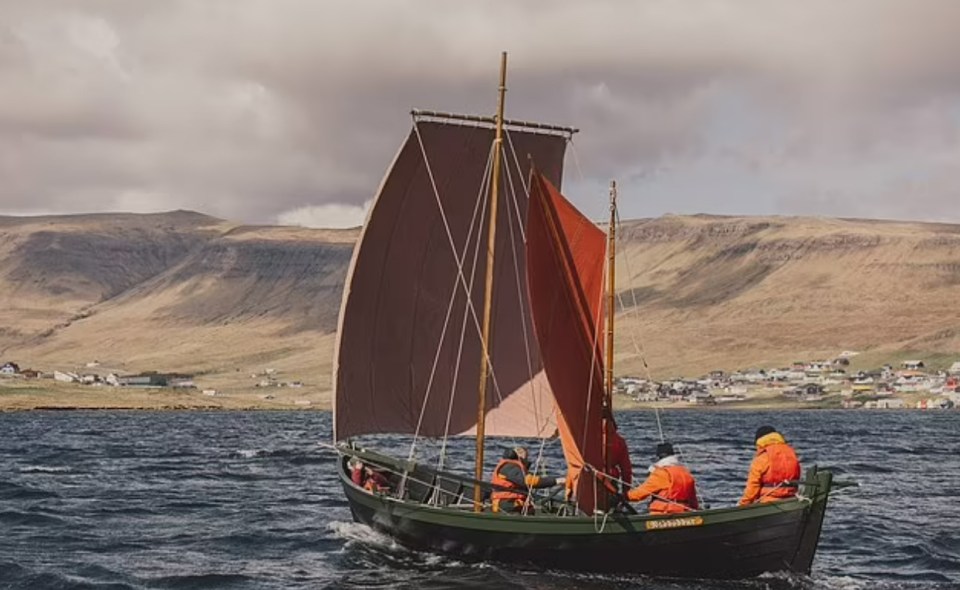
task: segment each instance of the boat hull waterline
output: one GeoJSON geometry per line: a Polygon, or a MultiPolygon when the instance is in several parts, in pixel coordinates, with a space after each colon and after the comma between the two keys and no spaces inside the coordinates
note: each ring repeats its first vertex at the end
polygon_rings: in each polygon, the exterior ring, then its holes
{"type": "Polygon", "coordinates": [[[716,509],[666,516],[613,514],[594,516],[519,515],[472,511],[468,506],[446,507],[370,493],[354,484],[344,469],[339,472],[354,520],[390,536],[408,548],[449,555],[465,561],[491,561],[526,565],[538,568],[595,573],[629,573],[676,577],[727,579],[749,578],[765,572],[783,571],[809,574],[819,537],[831,484],[831,472],[810,469],[806,475],[800,498],[750,506],[716,509]]]}

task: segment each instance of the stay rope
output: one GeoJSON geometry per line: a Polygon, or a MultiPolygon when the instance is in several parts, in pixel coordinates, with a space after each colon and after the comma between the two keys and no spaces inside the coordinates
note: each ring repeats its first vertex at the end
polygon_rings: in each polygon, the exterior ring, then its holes
{"type": "MultiPolygon", "coordinates": [[[[448,405],[442,442],[437,464],[438,470],[443,468],[446,458],[446,454],[453,408],[455,399],[456,385],[459,375],[468,319],[468,311],[465,306],[462,320],[456,360],[448,400],[448,405]]],[[[474,227],[481,228],[486,218],[487,202],[486,182],[482,182],[480,187],[481,195],[477,200],[477,205],[481,210],[480,221],[474,226],[475,215],[471,222],[466,244],[469,244],[470,238],[473,234],[474,227]]],[[[474,247],[473,270],[477,268],[479,257],[481,238],[481,232],[478,231],[476,243],[474,247]]],[[[488,173],[492,164],[492,148],[483,179],[489,178],[488,173]]],[[[472,292],[477,273],[472,271],[468,293],[472,292]]],[[[450,300],[451,307],[455,299],[450,300]]]]}
{"type": "MultiPolygon", "coordinates": [[[[642,342],[638,335],[640,319],[639,310],[639,303],[636,297],[636,289],[630,289],[633,304],[629,306],[629,313],[634,316],[634,321],[630,323],[629,335],[635,353],[641,360],[647,382],[653,384],[653,379],[642,342]]],[[[659,406],[654,404],[653,408],[657,426],[660,443],[666,442],[659,406]]],[[[631,258],[626,248],[620,248],[621,256],[619,257],[624,263],[628,276],[634,276],[630,262],[631,258]]],[[[623,224],[617,211],[616,221],[619,235],[623,234],[623,224]]],[[[678,444],[674,444],[677,454],[684,458],[688,457],[678,444]]],[[[621,309],[628,308],[624,303],[622,293],[617,293],[621,309]]],[[[704,500],[697,485],[694,480],[695,490],[699,499],[704,500]]]]}
{"type": "MultiPolygon", "coordinates": [[[[457,277],[456,282],[463,286],[466,295],[466,305],[472,316],[477,329],[480,334],[480,325],[470,295],[471,291],[463,272],[463,260],[458,253],[452,233],[429,160],[417,120],[414,116],[414,129],[433,193],[457,268],[457,277]]],[[[408,460],[412,460],[415,454],[416,445],[429,399],[438,364],[454,301],[457,295],[457,289],[453,288],[452,293],[437,349],[428,382],[409,453],[408,460]]],[[[474,213],[474,219],[481,200],[478,198],[474,213]]]]}
{"type": "MultiPolygon", "coordinates": [[[[593,317],[594,325],[594,333],[592,334],[591,349],[591,359],[590,376],[585,407],[589,408],[592,400],[594,381],[592,377],[597,369],[598,365],[598,343],[602,335],[601,323],[603,306],[603,288],[600,291],[600,299],[597,306],[597,317],[593,317]]],[[[570,139],[568,141],[570,145],[570,150],[580,181],[584,181],[584,176],[582,171],[574,142],[570,139]]],[[[588,426],[589,412],[584,412],[581,447],[585,447],[588,430],[588,426]]],[[[603,270],[603,280],[605,281],[608,271],[605,264],[603,270]]]]}
{"type": "MultiPolygon", "coordinates": [[[[432,169],[418,122],[414,116],[414,129],[420,151],[449,244],[456,263],[457,274],[448,304],[445,317],[408,455],[408,460],[412,460],[416,454],[416,450],[439,365],[439,361],[450,325],[452,312],[461,289],[466,295],[466,303],[449,399],[438,465],[442,466],[445,461],[457,383],[466,334],[467,319],[471,319],[478,335],[482,334],[477,312],[471,296],[473,290],[482,233],[478,231],[473,254],[473,270],[469,283],[465,276],[465,264],[474,230],[478,227],[477,218],[479,212],[481,225],[486,218],[486,207],[481,208],[481,204],[488,203],[489,184],[494,146],[491,147],[470,225],[470,229],[462,254],[458,251],[440,194],[436,178],[432,169]]],[[[522,302],[521,278],[517,256],[517,245],[513,224],[508,222],[518,302],[522,302]]],[[[533,364],[525,314],[521,313],[524,343],[530,387],[533,388],[533,364]]],[[[521,220],[516,188],[508,164],[505,176],[508,182],[507,193],[511,196],[513,215],[517,220],[521,220]]],[[[484,353],[495,395],[501,403],[504,399],[489,351],[484,346],[484,353]]],[[[542,411],[537,405],[537,397],[532,395],[533,410],[538,426],[546,421],[540,419],[542,411]]],[[[513,160],[519,172],[519,162],[508,131],[507,140],[513,153],[513,160]]],[[[541,436],[541,444],[536,464],[541,465],[546,438],[541,436]]],[[[529,190],[519,174],[524,194],[529,202],[529,190]]],[[[525,240],[522,221],[517,221],[521,237],[525,240]]]]}

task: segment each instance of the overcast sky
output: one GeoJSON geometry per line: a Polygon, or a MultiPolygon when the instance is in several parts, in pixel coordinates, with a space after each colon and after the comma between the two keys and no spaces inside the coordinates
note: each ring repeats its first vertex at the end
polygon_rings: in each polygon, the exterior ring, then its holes
{"type": "Polygon", "coordinates": [[[682,213],[817,215],[960,221],[960,0],[557,1],[543,2],[492,1],[148,0],[83,1],[0,0],[0,215],[189,209],[241,222],[356,226],[410,125],[410,107],[492,114],[500,50],[510,51],[507,116],[579,126],[567,164],[565,192],[591,216],[603,217],[609,179],[619,180],[623,218],[682,213]]]}

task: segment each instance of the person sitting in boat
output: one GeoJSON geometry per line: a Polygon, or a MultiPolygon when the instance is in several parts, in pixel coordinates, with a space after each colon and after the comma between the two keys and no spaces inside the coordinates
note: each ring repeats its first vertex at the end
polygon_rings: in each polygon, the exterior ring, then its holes
{"type": "MultiPolygon", "coordinates": [[[[565,484],[565,477],[557,477],[539,476],[529,472],[528,451],[523,447],[517,447],[512,449],[507,449],[493,471],[491,482],[495,487],[491,494],[493,512],[523,512],[528,499],[529,490],[565,484]]],[[[532,506],[527,506],[525,513],[532,513],[532,506]]]]}
{"type": "Polygon", "coordinates": [[[351,480],[357,485],[372,493],[386,493],[389,489],[389,482],[385,476],[370,466],[365,464],[357,457],[352,457],[348,465],[351,470],[351,480]]]}
{"type": "Polygon", "coordinates": [[[795,452],[786,442],[783,436],[772,426],[762,426],[757,429],[755,436],[756,454],[751,464],[744,493],[739,502],[741,506],[758,502],[763,503],[794,497],[797,491],[796,483],[801,473],[801,467],[795,452]]]}
{"type": "Polygon", "coordinates": [[[699,508],[694,477],[686,467],[682,465],[671,443],[664,442],[657,445],[656,450],[657,461],[649,468],[650,474],[642,485],[627,492],[627,499],[632,502],[638,502],[650,498],[649,513],[654,514],[667,514],[680,513],[699,508]]]}
{"type": "Polygon", "coordinates": [[[617,426],[612,414],[607,413],[607,420],[608,429],[607,436],[607,455],[609,463],[608,474],[619,491],[625,491],[631,487],[633,472],[627,444],[623,437],[619,434],[617,426]]]}

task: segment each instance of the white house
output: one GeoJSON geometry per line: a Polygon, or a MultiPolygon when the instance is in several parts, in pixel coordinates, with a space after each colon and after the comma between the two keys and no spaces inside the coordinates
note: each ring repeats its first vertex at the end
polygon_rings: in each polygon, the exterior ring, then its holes
{"type": "Polygon", "coordinates": [[[79,381],[79,377],[77,374],[66,372],[54,371],[54,378],[56,381],[67,382],[75,382],[79,381]]]}
{"type": "Polygon", "coordinates": [[[905,408],[906,404],[905,404],[904,400],[897,398],[892,398],[888,399],[883,399],[875,401],[877,405],[876,407],[880,409],[900,409],[905,408]]]}

